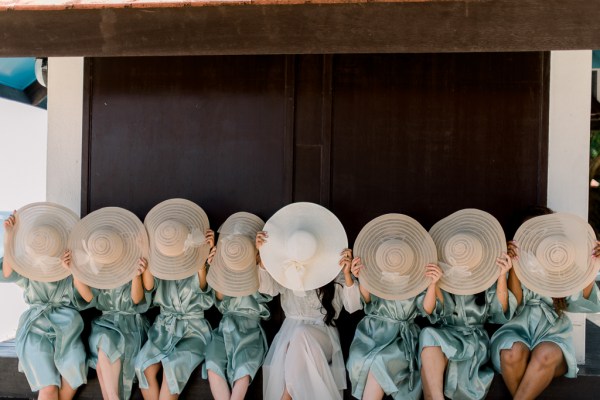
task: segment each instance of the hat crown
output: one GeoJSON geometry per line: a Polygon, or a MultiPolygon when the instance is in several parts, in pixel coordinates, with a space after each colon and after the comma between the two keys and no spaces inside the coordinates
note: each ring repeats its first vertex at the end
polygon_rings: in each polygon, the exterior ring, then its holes
{"type": "Polygon", "coordinates": [[[454,266],[459,266],[472,267],[479,264],[482,260],[484,256],[484,249],[482,244],[478,237],[468,233],[457,233],[448,239],[444,247],[443,252],[444,260],[454,266]]]}
{"type": "Polygon", "coordinates": [[[219,245],[218,247],[224,262],[225,262],[226,266],[232,269],[243,270],[255,263],[255,257],[254,244],[250,238],[244,235],[228,235],[219,239],[219,245]]]}
{"type": "Polygon", "coordinates": [[[538,260],[542,260],[548,269],[559,271],[572,265],[575,261],[575,254],[577,254],[575,247],[570,240],[562,235],[554,235],[545,238],[540,241],[536,250],[536,256],[538,260]]]}
{"type": "Polygon", "coordinates": [[[157,226],[154,239],[156,248],[161,254],[170,257],[175,257],[180,255],[184,252],[185,242],[189,233],[189,229],[182,223],[173,219],[167,219],[157,226]]]}
{"type": "Polygon", "coordinates": [[[53,226],[44,223],[43,225],[35,226],[29,231],[25,239],[26,245],[34,255],[43,255],[56,256],[62,251],[61,233],[53,226]]]}
{"type": "Polygon", "coordinates": [[[398,272],[412,265],[416,256],[409,244],[402,240],[398,239],[388,239],[381,243],[377,248],[375,255],[376,264],[384,271],[393,272],[398,272]]]}
{"type": "Polygon", "coordinates": [[[90,256],[97,262],[104,264],[111,264],[122,258],[124,251],[124,244],[122,239],[117,232],[109,229],[98,229],[90,234],[87,242],[87,246],[90,256]]]}
{"type": "Polygon", "coordinates": [[[317,253],[317,240],[313,234],[304,230],[296,230],[290,235],[288,237],[285,244],[286,252],[289,259],[298,262],[304,262],[309,260],[317,253]]]}

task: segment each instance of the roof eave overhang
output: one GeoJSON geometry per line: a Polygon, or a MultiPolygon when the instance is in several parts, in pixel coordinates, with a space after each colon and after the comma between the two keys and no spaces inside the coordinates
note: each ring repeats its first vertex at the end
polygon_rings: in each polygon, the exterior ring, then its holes
{"type": "Polygon", "coordinates": [[[275,1],[239,2],[207,0],[165,7],[128,7],[106,6],[94,8],[62,8],[56,7],[36,8],[0,7],[0,57],[47,56],[124,56],[352,53],[532,51],[587,49],[600,48],[600,8],[595,0],[523,0],[359,1],[323,1],[319,2],[275,1]]]}

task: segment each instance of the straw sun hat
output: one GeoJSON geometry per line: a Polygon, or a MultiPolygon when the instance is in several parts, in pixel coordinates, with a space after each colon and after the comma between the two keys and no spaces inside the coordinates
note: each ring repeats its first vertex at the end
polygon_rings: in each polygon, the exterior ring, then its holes
{"type": "Polygon", "coordinates": [[[360,257],[365,267],[360,273],[360,283],[370,292],[382,298],[389,300],[404,300],[415,296],[425,290],[431,281],[425,277],[425,266],[429,263],[433,263],[437,261],[435,245],[428,232],[414,219],[406,215],[392,213],[380,216],[367,223],[362,229],[356,239],[353,252],[355,256],[360,257]]]}
{"type": "Polygon", "coordinates": [[[6,236],[5,251],[5,259],[14,269],[19,274],[32,280],[43,282],[51,282],[60,280],[70,275],[69,271],[61,266],[60,258],[67,247],[69,235],[79,218],[74,212],[67,208],[57,204],[46,202],[28,204],[17,211],[17,220],[11,240],[6,236]]]}
{"type": "Polygon", "coordinates": [[[268,234],[268,239],[260,249],[261,259],[266,269],[277,282],[286,288],[296,291],[306,291],[319,288],[332,281],[340,271],[339,261],[341,252],[348,246],[347,237],[343,226],[336,216],[324,207],[313,203],[299,202],[284,207],[275,213],[265,224],[264,229],[268,234]]]}
{"type": "Polygon", "coordinates": [[[142,222],[131,212],[122,208],[114,207],[106,207],[93,212],[79,221],[72,230],[69,240],[69,247],[72,252],[72,270],[74,277],[93,288],[102,289],[112,289],[120,286],[132,280],[137,274],[139,257],[147,257],[148,247],[148,238],[142,222]]]}
{"type": "Polygon", "coordinates": [[[217,252],[207,275],[207,281],[210,286],[217,291],[228,296],[244,296],[249,295],[257,291],[259,286],[258,275],[256,267],[256,257],[255,238],[258,231],[262,230],[264,223],[260,218],[253,214],[245,212],[239,212],[230,216],[219,229],[219,237],[217,245],[217,252]]]}
{"type": "Polygon", "coordinates": [[[205,241],[205,232],[210,228],[208,217],[202,208],[195,203],[185,199],[175,198],[161,202],[151,209],[145,219],[144,224],[148,232],[150,243],[149,266],[150,272],[156,277],[166,280],[177,280],[187,278],[198,272],[199,268],[203,266],[209,255],[210,247],[205,241]]]}
{"type": "Polygon", "coordinates": [[[515,272],[524,286],[533,291],[544,296],[555,297],[565,297],[577,293],[594,280],[600,267],[600,260],[590,257],[596,244],[596,237],[592,228],[586,221],[576,215],[565,213],[555,213],[531,218],[523,223],[517,231],[514,238],[518,245],[518,257],[514,262],[515,272]]]}
{"type": "Polygon", "coordinates": [[[484,291],[494,284],[499,275],[499,269],[495,260],[507,251],[505,235],[499,222],[489,213],[476,209],[462,209],[437,222],[429,231],[437,247],[439,264],[444,273],[439,283],[440,288],[450,293],[461,295],[475,294],[484,291]]]}

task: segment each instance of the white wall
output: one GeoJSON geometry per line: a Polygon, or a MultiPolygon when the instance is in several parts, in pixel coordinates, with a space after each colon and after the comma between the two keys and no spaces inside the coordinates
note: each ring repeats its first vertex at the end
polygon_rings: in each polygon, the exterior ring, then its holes
{"type": "MultiPolygon", "coordinates": [[[[0,98],[0,146],[2,150],[0,154],[0,211],[12,211],[32,202],[45,201],[46,193],[46,158],[47,114],[46,110],[0,98]]],[[[26,308],[21,289],[14,284],[0,283],[0,341],[14,337],[19,317],[26,308]]],[[[3,239],[4,229],[0,226],[0,243],[3,239]]],[[[0,257],[4,255],[0,244],[0,257]]],[[[0,220],[6,218],[3,213],[0,220]]]]}
{"type": "MultiPolygon", "coordinates": [[[[592,51],[556,51],[551,53],[550,80],[548,179],[548,205],[552,210],[574,213],[587,220],[588,216],[590,119],[592,51]]],[[[573,335],[576,349],[577,363],[585,363],[585,314],[570,314],[574,327],[573,335]]]]}
{"type": "Polygon", "coordinates": [[[48,143],[47,184],[47,200],[67,206],[80,215],[81,193],[82,125],[83,99],[83,57],[71,58],[49,58],[48,70],[48,143]]]}

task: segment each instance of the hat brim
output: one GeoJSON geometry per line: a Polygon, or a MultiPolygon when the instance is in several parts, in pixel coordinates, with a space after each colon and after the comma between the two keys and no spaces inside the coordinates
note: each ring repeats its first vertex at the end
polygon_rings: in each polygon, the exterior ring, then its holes
{"type": "Polygon", "coordinates": [[[361,284],[371,293],[379,297],[389,300],[404,300],[414,297],[426,289],[431,280],[425,277],[425,268],[427,264],[436,262],[436,251],[434,242],[427,231],[414,219],[406,215],[390,213],[378,217],[372,220],[362,228],[356,239],[353,252],[355,256],[360,257],[365,267],[360,273],[359,279],[361,284]],[[398,240],[404,242],[412,252],[411,262],[398,267],[397,271],[386,271],[378,264],[376,254],[380,245],[387,240],[398,240]],[[392,279],[385,274],[396,274],[403,278],[399,280],[392,279]]]}
{"type": "Polygon", "coordinates": [[[151,275],[164,280],[178,280],[187,278],[198,272],[207,259],[210,251],[210,246],[206,244],[191,248],[177,256],[171,257],[163,254],[157,249],[155,234],[159,225],[165,221],[171,219],[183,223],[190,231],[197,229],[204,234],[210,227],[208,217],[202,208],[195,203],[186,199],[174,198],[159,203],[149,211],[144,221],[144,225],[148,233],[150,246],[148,263],[151,275]]]}
{"type": "Polygon", "coordinates": [[[498,220],[490,214],[484,211],[476,209],[462,209],[439,221],[431,228],[429,232],[435,243],[437,249],[439,264],[447,266],[442,277],[439,282],[439,287],[446,292],[459,295],[471,295],[485,291],[497,281],[499,274],[499,269],[496,263],[497,258],[507,251],[505,234],[498,220]],[[447,259],[443,250],[450,239],[458,234],[466,234],[480,241],[483,257],[474,265],[461,266],[469,269],[462,272],[452,273],[453,261],[447,259]]]}
{"type": "Polygon", "coordinates": [[[69,239],[69,247],[72,252],[72,269],[73,276],[88,286],[99,289],[114,289],[132,280],[138,273],[139,257],[147,257],[148,251],[148,237],[144,226],[136,215],[125,209],[117,207],[106,207],[93,212],[82,219],[74,226],[69,239]],[[92,259],[94,266],[90,262],[90,258],[83,247],[83,243],[88,241],[93,232],[102,230],[112,232],[120,238],[123,248],[121,256],[117,261],[103,264],[92,259]]]}
{"type": "Polygon", "coordinates": [[[5,237],[5,261],[11,265],[16,272],[29,279],[41,282],[53,282],[61,280],[71,275],[70,271],[62,267],[60,258],[67,248],[69,236],[75,224],[79,221],[79,217],[71,210],[61,205],[49,202],[39,202],[25,205],[17,211],[17,219],[12,238],[5,237]],[[27,240],[33,229],[42,226],[51,226],[55,237],[45,239],[58,241],[41,254],[33,254],[28,248],[27,240]]]}
{"type": "Polygon", "coordinates": [[[332,212],[317,204],[305,202],[298,202],[284,207],[275,213],[265,224],[264,229],[268,235],[268,240],[262,246],[260,250],[261,259],[265,267],[270,274],[278,283],[287,288],[296,291],[306,291],[319,288],[331,282],[341,271],[339,264],[340,254],[348,245],[346,233],[343,226],[339,220],[332,212]],[[307,231],[315,236],[317,243],[317,248],[314,256],[305,262],[301,285],[296,282],[292,282],[285,274],[286,265],[289,261],[286,251],[286,240],[290,233],[301,230],[307,231]]]}
{"type": "Polygon", "coordinates": [[[514,269],[517,276],[524,286],[540,295],[557,298],[566,297],[578,293],[595,279],[600,268],[600,260],[591,256],[596,244],[596,238],[593,228],[584,220],[576,215],[565,213],[556,213],[532,218],[524,222],[517,231],[514,238],[518,246],[518,258],[514,260],[514,269]],[[546,253],[538,254],[539,247],[546,239],[555,243],[548,250],[552,254],[546,253]],[[551,262],[554,257],[559,263],[551,262]],[[560,259],[569,260],[563,264],[560,259]]]}
{"type": "Polygon", "coordinates": [[[234,297],[245,296],[255,293],[258,289],[259,285],[256,259],[252,258],[246,265],[237,265],[232,268],[228,265],[223,255],[223,249],[222,240],[231,235],[240,235],[248,237],[252,244],[248,250],[255,254],[256,249],[253,244],[256,233],[262,229],[264,225],[264,221],[257,216],[253,214],[245,212],[239,212],[230,216],[222,225],[219,229],[219,241],[217,244],[217,252],[208,272],[207,277],[207,281],[210,286],[217,291],[225,295],[234,297]]]}

